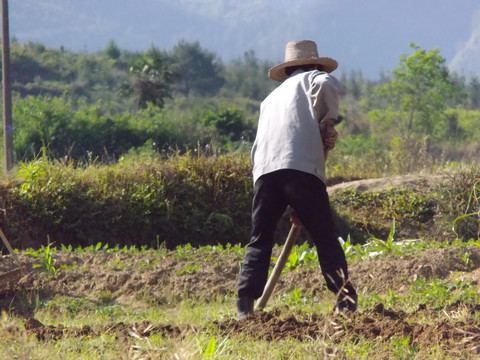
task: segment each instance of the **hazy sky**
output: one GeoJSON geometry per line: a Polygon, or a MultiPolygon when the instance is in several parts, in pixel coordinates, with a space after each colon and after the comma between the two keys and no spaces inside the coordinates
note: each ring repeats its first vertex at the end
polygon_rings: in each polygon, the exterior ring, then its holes
{"type": "Polygon", "coordinates": [[[427,50],[438,48],[452,69],[468,74],[473,73],[480,77],[480,0],[472,0],[135,0],[10,0],[10,33],[20,41],[37,41],[53,47],[63,46],[74,51],[97,51],[104,48],[112,38],[121,48],[132,50],[145,50],[153,45],[168,50],[180,40],[199,41],[202,47],[214,52],[225,62],[242,56],[245,51],[253,50],[257,57],[277,63],[283,60],[285,44],[288,40],[303,39],[312,39],[317,42],[321,56],[329,56],[339,60],[339,72],[361,70],[365,77],[375,79],[382,72],[390,72],[398,63],[399,54],[411,52],[407,44],[412,41],[427,50]]]}

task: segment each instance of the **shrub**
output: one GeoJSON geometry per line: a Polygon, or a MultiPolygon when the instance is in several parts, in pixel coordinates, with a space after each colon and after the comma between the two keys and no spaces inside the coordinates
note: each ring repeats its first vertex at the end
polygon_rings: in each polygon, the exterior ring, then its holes
{"type": "Polygon", "coordinates": [[[46,245],[48,237],[51,242],[86,246],[99,242],[123,245],[154,246],[163,243],[170,248],[187,243],[196,245],[237,243],[248,240],[251,194],[252,189],[249,158],[244,155],[227,155],[208,157],[201,155],[193,156],[190,152],[184,155],[173,154],[166,160],[150,157],[135,161],[121,160],[115,165],[102,165],[94,163],[82,166],[72,163],[52,162],[43,157],[29,163],[23,163],[18,173],[18,182],[5,184],[1,192],[2,205],[6,212],[4,224],[15,246],[20,247],[46,245]]]}
{"type": "Polygon", "coordinates": [[[439,214],[445,223],[449,224],[450,228],[457,238],[462,240],[479,239],[480,229],[480,169],[477,167],[471,167],[455,174],[451,176],[443,183],[438,186],[439,214]]]}

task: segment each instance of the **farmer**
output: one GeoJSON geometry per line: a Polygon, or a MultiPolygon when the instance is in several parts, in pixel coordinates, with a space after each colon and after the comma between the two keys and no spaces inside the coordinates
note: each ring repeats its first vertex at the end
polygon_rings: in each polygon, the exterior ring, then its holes
{"type": "Polygon", "coordinates": [[[277,222],[288,207],[293,210],[290,218],[294,224],[305,228],[317,248],[319,263],[328,288],[337,295],[334,312],[355,311],[357,307],[357,294],[348,279],[348,270],[345,255],[335,232],[325,181],[325,156],[328,151],[334,148],[338,133],[333,126],[339,122],[338,105],[341,83],[329,73],[337,68],[337,61],[331,58],[318,56],[316,43],[308,40],[289,42],[286,46],[284,62],[270,69],[268,75],[272,79],[282,83],[261,103],[257,134],[251,153],[253,165],[254,195],[252,207],[252,232],[237,285],[238,295],[236,302],[238,317],[242,319],[253,312],[255,299],[261,297],[266,284],[277,222]]]}

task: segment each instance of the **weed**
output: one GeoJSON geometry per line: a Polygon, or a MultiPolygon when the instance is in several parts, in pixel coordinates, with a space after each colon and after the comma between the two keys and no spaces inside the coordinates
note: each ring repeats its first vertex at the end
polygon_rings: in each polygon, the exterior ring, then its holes
{"type": "Polygon", "coordinates": [[[455,234],[459,237],[460,236],[458,231],[459,223],[463,220],[468,220],[466,219],[472,217],[476,218],[477,226],[478,224],[476,234],[477,239],[480,239],[480,178],[475,178],[472,190],[470,192],[468,200],[466,206],[466,208],[463,215],[458,216],[453,222],[452,229],[455,234]]]}
{"type": "Polygon", "coordinates": [[[217,340],[213,334],[208,343],[202,352],[203,356],[207,359],[212,359],[218,357],[223,351],[226,347],[228,340],[228,336],[223,339],[219,342],[217,342],[217,340]]]}
{"type": "Polygon", "coordinates": [[[380,239],[373,236],[371,241],[368,246],[370,250],[370,256],[374,256],[385,253],[392,253],[394,249],[395,231],[395,217],[393,219],[391,227],[388,237],[386,241],[380,239]]]}
{"type": "Polygon", "coordinates": [[[33,266],[34,268],[43,267],[47,272],[49,274],[55,277],[59,269],[54,266],[55,261],[51,254],[56,252],[56,247],[51,247],[51,244],[48,244],[46,247],[42,245],[42,246],[39,250],[27,249],[25,254],[34,256],[41,260],[43,264],[36,264],[33,266]]]}
{"type": "Polygon", "coordinates": [[[208,359],[213,358],[216,350],[216,340],[214,336],[212,336],[206,347],[203,352],[203,354],[207,360],[208,359]]]}
{"type": "Polygon", "coordinates": [[[176,275],[191,274],[189,275],[197,273],[199,271],[200,267],[198,264],[189,264],[180,269],[175,272],[176,275]]]}
{"type": "Polygon", "coordinates": [[[390,347],[392,348],[392,354],[395,359],[410,359],[416,358],[416,354],[418,350],[411,340],[410,335],[407,335],[402,337],[398,336],[392,336],[390,347]]]}
{"type": "Polygon", "coordinates": [[[17,175],[23,182],[20,188],[20,193],[29,197],[33,197],[39,190],[41,182],[44,178],[48,170],[49,163],[45,153],[45,148],[43,148],[43,156],[31,162],[27,163],[22,162],[18,171],[17,170],[17,175]]]}
{"type": "Polygon", "coordinates": [[[112,294],[110,290],[103,290],[99,293],[98,300],[99,298],[99,303],[104,305],[107,304],[111,304],[113,300],[112,294]]]}
{"type": "Polygon", "coordinates": [[[470,258],[471,252],[467,251],[466,250],[463,256],[461,256],[461,260],[464,262],[468,269],[469,268],[470,268],[472,264],[471,265],[471,260],[470,258]]]}
{"type": "MultiPolygon", "coordinates": [[[[292,248],[291,252],[285,265],[284,272],[286,272],[297,269],[301,265],[310,263],[314,262],[316,266],[318,263],[318,257],[317,253],[310,248],[307,242],[304,242],[301,246],[295,245],[292,248]]],[[[272,259],[273,261],[277,261],[279,259],[273,256],[272,259]]]]}
{"type": "Polygon", "coordinates": [[[84,302],[85,303],[83,299],[73,298],[69,300],[68,300],[65,305],[67,311],[67,315],[71,318],[75,318],[80,312],[84,306],[84,302]]]}
{"type": "Polygon", "coordinates": [[[446,280],[435,279],[428,281],[424,278],[418,278],[411,284],[412,296],[414,297],[413,301],[420,299],[424,302],[439,308],[442,308],[458,301],[478,301],[479,296],[474,285],[471,281],[457,280],[451,283],[446,280]]]}
{"type": "Polygon", "coordinates": [[[301,289],[296,286],[295,286],[292,291],[289,292],[282,296],[282,300],[285,304],[295,306],[302,306],[306,304],[307,300],[307,298],[305,294],[301,289]]]}
{"type": "Polygon", "coordinates": [[[111,305],[107,305],[101,306],[95,309],[95,314],[101,317],[108,318],[115,318],[120,316],[123,315],[122,309],[119,305],[115,304],[111,305]]]}
{"type": "Polygon", "coordinates": [[[400,298],[396,292],[391,289],[388,289],[388,293],[386,299],[385,297],[385,302],[389,307],[393,307],[399,303],[400,302],[400,298]]]}

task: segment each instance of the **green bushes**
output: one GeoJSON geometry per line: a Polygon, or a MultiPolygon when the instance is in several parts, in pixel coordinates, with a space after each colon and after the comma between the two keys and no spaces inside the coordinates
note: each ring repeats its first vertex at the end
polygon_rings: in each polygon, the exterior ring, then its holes
{"type": "Polygon", "coordinates": [[[46,244],[48,237],[50,242],[85,246],[101,242],[108,242],[123,245],[142,245],[155,246],[163,243],[168,247],[189,243],[196,245],[236,243],[248,240],[251,194],[250,162],[247,156],[231,155],[214,157],[187,155],[173,155],[166,161],[155,158],[131,161],[121,160],[115,165],[104,165],[92,164],[79,168],[70,163],[50,162],[43,158],[23,165],[18,172],[19,182],[4,185],[1,197],[3,207],[6,211],[4,224],[15,246],[19,247],[46,244]]]}
{"type": "Polygon", "coordinates": [[[110,116],[103,111],[101,102],[88,106],[82,106],[77,110],[73,110],[70,103],[63,98],[57,97],[52,98],[28,96],[15,102],[13,109],[13,116],[15,120],[14,143],[14,149],[17,160],[32,160],[39,154],[42,148],[46,148],[50,157],[59,159],[65,156],[74,158],[87,160],[89,152],[91,157],[118,156],[126,152],[132,147],[142,145],[145,141],[145,136],[132,130],[130,124],[133,114],[118,114],[110,116]]]}
{"type": "MultiPolygon", "coordinates": [[[[114,164],[108,165],[92,162],[85,164],[68,161],[51,161],[45,156],[21,165],[14,178],[0,186],[0,205],[3,210],[0,224],[15,247],[21,248],[46,246],[50,243],[77,246],[87,246],[99,243],[123,246],[158,246],[162,244],[170,248],[189,243],[193,246],[246,243],[249,239],[252,191],[251,164],[247,153],[207,156],[197,149],[183,154],[131,155],[121,158],[114,164]]],[[[398,238],[435,238],[440,241],[457,237],[463,240],[478,238],[478,173],[472,167],[471,171],[457,174],[449,181],[428,193],[422,193],[409,189],[386,190],[379,192],[357,192],[350,190],[337,191],[330,197],[341,236],[345,239],[351,237],[353,243],[364,243],[372,238],[383,239],[387,237],[394,221],[398,238]]],[[[279,224],[275,241],[283,242],[290,224],[286,215],[279,224]]]]}
{"type": "Polygon", "coordinates": [[[134,114],[129,112],[111,113],[103,102],[99,101],[91,105],[80,102],[74,106],[63,97],[28,97],[14,101],[13,116],[15,120],[14,143],[15,156],[17,160],[32,160],[40,153],[42,148],[46,148],[49,157],[56,159],[67,158],[85,161],[98,158],[104,161],[112,161],[131,151],[141,151],[148,143],[150,151],[180,150],[195,149],[199,143],[203,145],[213,143],[218,147],[236,148],[231,143],[240,143],[242,134],[251,133],[251,127],[247,123],[242,112],[235,108],[219,107],[209,104],[204,100],[195,101],[187,99],[179,99],[164,109],[150,105],[134,114]]]}
{"type": "Polygon", "coordinates": [[[438,212],[444,220],[451,224],[451,229],[459,239],[467,240],[470,239],[479,239],[480,233],[480,169],[475,165],[448,178],[437,190],[439,202],[439,207],[438,212]]]}
{"type": "Polygon", "coordinates": [[[338,225],[341,238],[347,238],[350,234],[357,243],[362,243],[373,237],[386,238],[391,230],[392,226],[392,221],[396,222],[396,229],[399,234],[409,237],[422,231],[427,223],[434,219],[436,202],[432,194],[422,194],[406,188],[401,189],[392,189],[379,192],[359,192],[349,189],[335,195],[332,199],[332,204],[337,212],[338,225]]]}

